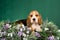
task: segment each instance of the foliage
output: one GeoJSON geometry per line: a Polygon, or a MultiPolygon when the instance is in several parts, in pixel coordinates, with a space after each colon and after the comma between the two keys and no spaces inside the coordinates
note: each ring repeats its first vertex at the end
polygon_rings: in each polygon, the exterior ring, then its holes
{"type": "Polygon", "coordinates": [[[53,22],[49,22],[47,18],[46,22],[45,20],[42,25],[40,25],[42,28],[42,32],[35,32],[32,34],[30,30],[28,30],[26,26],[23,25],[25,24],[14,24],[16,23],[10,24],[8,21],[7,23],[3,21],[0,22],[0,40],[23,40],[21,39],[26,40],[59,40],[60,38],[60,30],[57,25],[56,26],[53,22]]]}

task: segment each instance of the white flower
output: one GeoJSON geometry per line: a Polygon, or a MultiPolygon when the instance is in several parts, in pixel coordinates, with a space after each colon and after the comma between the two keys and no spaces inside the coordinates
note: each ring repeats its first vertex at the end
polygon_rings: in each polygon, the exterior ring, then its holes
{"type": "Polygon", "coordinates": [[[25,27],[22,23],[22,28],[26,28],[25,27]]]}
{"type": "Polygon", "coordinates": [[[25,32],[28,34],[29,34],[29,31],[25,32]]]}
{"type": "Polygon", "coordinates": [[[7,35],[12,37],[13,35],[13,33],[7,33],[9,34],[7,35]]]}
{"type": "Polygon", "coordinates": [[[16,28],[17,29],[19,30],[20,28],[20,24],[18,24],[16,28]]]}
{"type": "Polygon", "coordinates": [[[60,30],[57,31],[60,32],[60,30]]]}
{"type": "Polygon", "coordinates": [[[20,27],[20,31],[23,31],[22,27],[21,29],[20,27]]]}
{"type": "Polygon", "coordinates": [[[20,27],[22,25],[18,24],[17,27],[20,27]]]}
{"type": "Polygon", "coordinates": [[[6,31],[4,31],[3,34],[6,35],[6,31]]]}
{"type": "Polygon", "coordinates": [[[46,31],[50,29],[48,28],[43,29],[46,31]]]}
{"type": "Polygon", "coordinates": [[[3,37],[1,36],[6,35],[6,31],[2,32],[0,32],[0,37],[3,37]]]}
{"type": "Polygon", "coordinates": [[[9,27],[10,29],[12,25],[9,25],[9,27]]]}
{"type": "Polygon", "coordinates": [[[16,29],[18,29],[18,30],[21,29],[22,32],[22,29],[24,29],[25,30],[25,26],[23,24],[19,24],[17,25],[16,29]],[[23,28],[21,29],[21,28],[23,28]]]}
{"type": "Polygon", "coordinates": [[[26,37],[26,35],[27,34],[23,33],[23,36],[26,37]]]}
{"type": "Polygon", "coordinates": [[[17,27],[15,28],[19,30],[21,28],[17,27]]]}
{"type": "Polygon", "coordinates": [[[59,40],[59,37],[56,38],[59,40]]]}
{"type": "Polygon", "coordinates": [[[54,36],[52,35],[53,40],[54,38],[54,36]]]}
{"type": "Polygon", "coordinates": [[[27,38],[23,38],[23,40],[27,40],[27,38]]]}
{"type": "Polygon", "coordinates": [[[25,31],[25,27],[22,23],[22,27],[25,31]]]}
{"type": "Polygon", "coordinates": [[[26,30],[24,27],[24,32],[26,30]]]}
{"type": "Polygon", "coordinates": [[[27,37],[29,36],[28,34],[27,37]]]}
{"type": "Polygon", "coordinates": [[[52,24],[52,22],[47,23],[50,24],[52,24]]]}

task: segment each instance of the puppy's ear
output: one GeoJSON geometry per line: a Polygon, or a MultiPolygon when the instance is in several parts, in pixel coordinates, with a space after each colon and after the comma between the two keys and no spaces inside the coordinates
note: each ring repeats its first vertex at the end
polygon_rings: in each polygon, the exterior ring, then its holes
{"type": "Polygon", "coordinates": [[[42,20],[41,15],[39,15],[38,22],[39,26],[40,25],[42,24],[42,20]]]}
{"type": "Polygon", "coordinates": [[[29,17],[27,19],[27,26],[30,27],[31,21],[29,17]]]}

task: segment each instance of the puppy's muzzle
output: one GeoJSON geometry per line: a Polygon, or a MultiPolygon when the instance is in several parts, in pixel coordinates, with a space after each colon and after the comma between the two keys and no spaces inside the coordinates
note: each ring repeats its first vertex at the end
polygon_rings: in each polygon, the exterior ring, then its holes
{"type": "Polygon", "coordinates": [[[34,21],[37,19],[33,18],[33,22],[34,21]]]}

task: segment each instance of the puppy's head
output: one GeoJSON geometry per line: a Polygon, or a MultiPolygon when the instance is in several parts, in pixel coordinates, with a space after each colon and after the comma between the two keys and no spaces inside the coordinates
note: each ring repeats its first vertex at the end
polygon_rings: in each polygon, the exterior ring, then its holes
{"type": "Polygon", "coordinates": [[[41,15],[39,15],[39,12],[35,10],[33,11],[31,11],[28,17],[27,21],[27,25],[33,24],[37,24],[41,25],[42,23],[41,15]]]}

